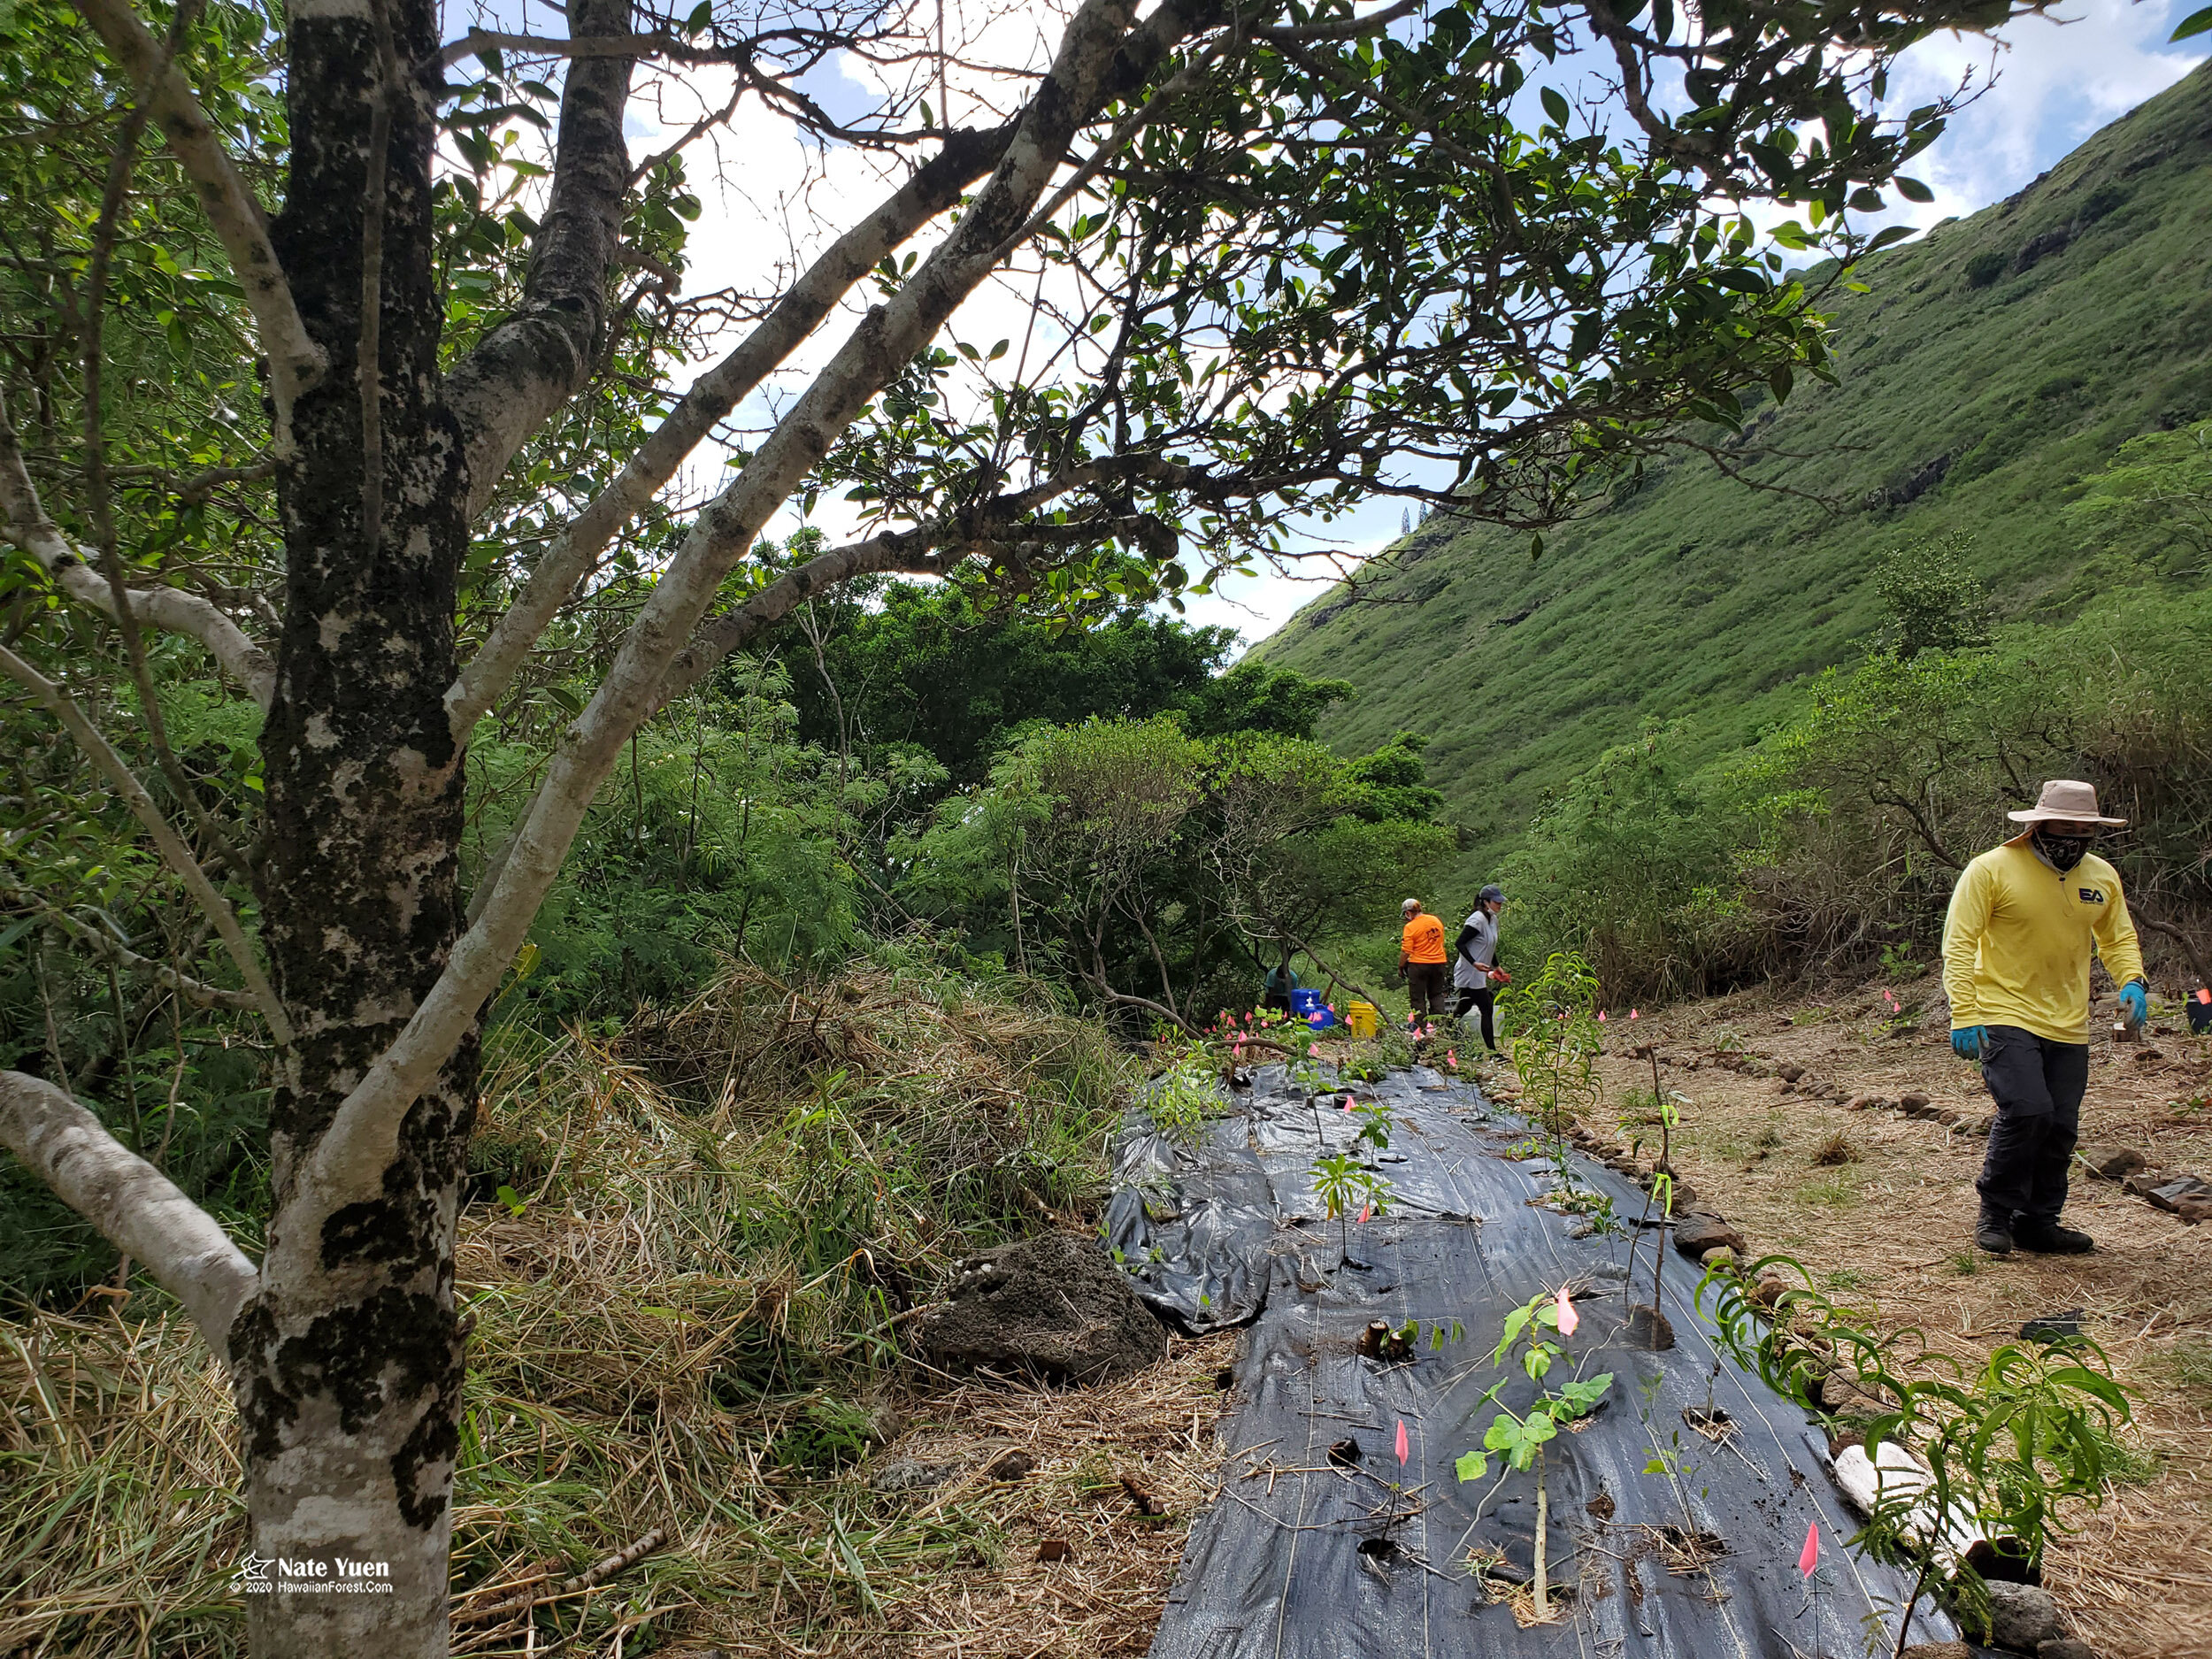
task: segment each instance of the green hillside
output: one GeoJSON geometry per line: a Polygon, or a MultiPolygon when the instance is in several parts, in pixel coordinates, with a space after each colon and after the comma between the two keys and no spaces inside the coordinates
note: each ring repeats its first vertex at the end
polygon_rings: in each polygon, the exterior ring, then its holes
{"type": "Polygon", "coordinates": [[[2212,415],[2212,65],[2201,65],[2179,85],[2110,126],[2014,198],[1871,259],[1835,311],[1839,386],[1801,382],[1786,406],[1756,405],[1739,448],[1749,477],[1799,494],[1757,492],[1691,456],[1651,471],[1641,488],[1557,531],[1532,564],[1525,537],[1435,518],[1404,541],[1374,603],[1348,603],[1340,590],[1310,604],[1258,650],[1267,661],[1354,681],[1359,699],[1335,710],[1323,735],[1354,752],[1402,727],[1430,734],[1429,772],[1478,843],[1458,874],[1492,859],[1552,789],[1650,718],[1693,718],[1694,748],[1709,756],[1753,739],[1800,706],[1802,676],[1855,656],[1878,624],[1870,571],[1892,548],[1960,530],[1974,537],[1970,560],[1996,600],[2000,619],[2064,616],[2098,587],[2175,580],[2152,565],[2083,545],[2062,511],[2078,483],[2131,436],[2212,415]]]}

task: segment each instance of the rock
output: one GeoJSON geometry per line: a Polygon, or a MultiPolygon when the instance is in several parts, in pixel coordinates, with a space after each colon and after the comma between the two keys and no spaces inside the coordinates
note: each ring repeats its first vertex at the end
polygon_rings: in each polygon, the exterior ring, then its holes
{"type": "Polygon", "coordinates": [[[872,1467],[869,1475],[869,1485],[875,1492],[889,1494],[933,1489],[959,1472],[956,1465],[925,1463],[912,1458],[898,1458],[872,1467]]]}
{"type": "Polygon", "coordinates": [[[2036,1649],[2036,1659],[2097,1659],[2093,1651],[2087,1643],[2069,1637],[2042,1641],[2036,1649]]]}
{"type": "Polygon", "coordinates": [[[1780,1076],[1785,1081],[1794,1084],[1805,1076],[1804,1068],[1793,1064],[1786,1064],[1780,1068],[1780,1076]]]}
{"type": "Polygon", "coordinates": [[[1971,1650],[1962,1640],[1947,1642],[1912,1644],[1903,1648],[1901,1659],[1975,1659],[1971,1650]]]}
{"type": "Polygon", "coordinates": [[[1701,1263],[1708,1271],[1732,1268],[1736,1261],[1736,1255],[1733,1249],[1726,1246],[1717,1246],[1703,1252],[1700,1258],[1701,1263]]]}
{"type": "Polygon", "coordinates": [[[2062,1639],[2065,1634],[2054,1598],[2039,1586],[1996,1581],[1985,1585],[1990,1605],[1988,1639],[1993,1645],[2020,1653],[2035,1654],[2041,1643],[2062,1639]]]}
{"type": "Polygon", "coordinates": [[[1870,1094],[1862,1094],[1851,1098],[1847,1105],[1847,1110],[1856,1112],[1876,1110],[1881,1107],[1884,1103],[1880,1097],[1870,1094]]]}
{"type": "Polygon", "coordinates": [[[1916,1112],[1931,1105],[1932,1102],[1929,1096],[1923,1093],[1909,1092],[1901,1095],[1898,1100],[1899,1108],[1908,1112],[1916,1112]]]}
{"type": "Polygon", "coordinates": [[[2121,1181],[2146,1167],[2147,1161],[2140,1153],[2130,1148],[2115,1145],[2100,1143],[2079,1148],[2077,1155],[2097,1178],[2113,1181],[2121,1181]]]}
{"type": "Polygon", "coordinates": [[[1751,1300],[1760,1307],[1771,1309],[1778,1305],[1782,1298],[1792,1287],[1788,1279],[1777,1271],[1770,1269],[1762,1272],[1753,1284],[1750,1293],[1751,1300]]]}
{"type": "Polygon", "coordinates": [[[2154,1206],[2177,1215],[2191,1222],[2201,1219],[2212,1207],[2212,1185],[2194,1175],[2184,1175],[2155,1187],[2144,1194],[2154,1206]]]}
{"type": "Polygon", "coordinates": [[[1740,1254],[1747,1251],[1747,1246],[1742,1235],[1720,1217],[1708,1214],[1693,1213],[1685,1216],[1676,1224],[1674,1233],[1675,1247],[1680,1253],[1695,1260],[1701,1260],[1707,1251],[1722,1246],[1740,1254]]]}
{"type": "Polygon", "coordinates": [[[1697,1190],[1690,1182],[1676,1177],[1671,1188],[1671,1204],[1674,1213],[1680,1215],[1696,1204],[1698,1196],[1697,1190]]]}
{"type": "Polygon", "coordinates": [[[919,1344],[938,1363],[951,1368],[994,1367],[1061,1381],[1086,1383],[1113,1379],[1143,1370],[1162,1358],[1164,1347],[1161,1325],[1094,1239],[1055,1233],[995,1249],[964,1262],[949,1302],[917,1322],[919,1344]]]}
{"type": "Polygon", "coordinates": [[[1025,1450],[1017,1448],[1006,1452],[989,1463],[985,1471],[993,1480],[1011,1482],[1025,1479],[1036,1467],[1036,1459],[1025,1450]]]}
{"type": "Polygon", "coordinates": [[[2134,1196],[2147,1196],[2154,1190],[2174,1180],[2177,1176],[2171,1171],[2146,1168],[2124,1178],[2122,1184],[2124,1192],[2134,1196]]]}

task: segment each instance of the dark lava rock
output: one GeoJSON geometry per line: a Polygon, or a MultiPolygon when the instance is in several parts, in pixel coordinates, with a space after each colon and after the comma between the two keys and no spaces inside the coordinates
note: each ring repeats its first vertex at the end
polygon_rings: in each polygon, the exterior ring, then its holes
{"type": "Polygon", "coordinates": [[[2212,1185],[2194,1175],[2183,1175],[2152,1188],[2145,1195],[2152,1204],[2192,1223],[2212,1217],[2212,1185]]]}
{"type": "Polygon", "coordinates": [[[919,1345],[940,1364],[951,1368],[988,1367],[1032,1374],[1051,1380],[1086,1383],[1119,1379],[1147,1368],[1164,1356],[1163,1328],[1093,1239],[1053,1233],[995,1249],[967,1260],[945,1306],[918,1320],[919,1345]]]}
{"type": "Polygon", "coordinates": [[[1036,1468],[1036,1460],[1028,1452],[1019,1449],[1007,1451],[992,1462],[986,1470],[987,1476],[994,1480],[1009,1482],[1025,1479],[1036,1468]]]}
{"type": "Polygon", "coordinates": [[[1972,1652],[1965,1642],[1959,1641],[1913,1644],[1903,1648],[1902,1659],[1973,1659],[1972,1652]]]}
{"type": "Polygon", "coordinates": [[[1706,1251],[1724,1246],[1740,1256],[1748,1252],[1744,1237],[1725,1221],[1716,1216],[1693,1213],[1683,1217],[1677,1224],[1674,1232],[1674,1246],[1682,1254],[1694,1260],[1701,1259],[1706,1251]]]}
{"type": "Polygon", "coordinates": [[[2096,1659],[2093,1650],[2085,1642],[2067,1637],[2041,1642],[2036,1650],[2037,1659],[2096,1659]]]}
{"type": "Polygon", "coordinates": [[[2147,1167],[2147,1161],[2142,1154],[2131,1148],[2101,1143],[2079,1148],[2077,1154],[2095,1176],[2107,1180],[2120,1181],[2147,1167]]]}

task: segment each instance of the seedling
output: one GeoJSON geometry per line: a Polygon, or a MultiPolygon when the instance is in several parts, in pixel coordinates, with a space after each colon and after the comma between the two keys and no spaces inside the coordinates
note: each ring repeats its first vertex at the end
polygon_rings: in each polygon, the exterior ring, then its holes
{"type": "Polygon", "coordinates": [[[1661,1087],[1655,1047],[1650,1055],[1662,1144],[1644,1210],[1635,1235],[1631,1239],[1629,1266],[1632,1282],[1635,1254],[1650,1218],[1653,1203],[1659,1208],[1659,1224],[1655,1231],[1654,1285],[1650,1306],[1652,1344],[1655,1348],[1670,1346],[1662,1301],[1663,1266],[1666,1255],[1667,1224],[1673,1212],[1674,1184],[1671,1168],[1671,1133],[1679,1124],[1678,1104],[1688,1104],[1687,1097],[1661,1087]]]}
{"type": "Polygon", "coordinates": [[[1814,1378],[1838,1373],[1855,1378],[1860,1390],[1893,1406],[1864,1426],[1866,1455],[1877,1460],[1884,1441],[1901,1444],[1920,1464],[1919,1479],[1885,1481],[1872,1513],[1847,1546],[1914,1575],[1893,1651],[1903,1655],[1913,1612],[1932,1585],[1943,1584],[1970,1616],[1983,1609],[1987,1594],[1966,1548],[1975,1538],[2014,1541],[2037,1566],[2049,1540],[2069,1530],[2064,1507],[2078,1502],[2093,1509],[2105,1499],[2116,1431],[2131,1417],[2127,1393],[2113,1377],[2104,1352],[2086,1336],[2067,1336],[2047,1345],[2002,1344],[1971,1374],[1948,1355],[1924,1347],[1911,1329],[1881,1336],[1812,1288],[1801,1265],[1785,1256],[1770,1256],[1754,1268],[1784,1267],[1807,1284],[1790,1294],[1787,1317],[1767,1325],[1739,1280],[1709,1274],[1702,1286],[1717,1288],[1717,1324],[1727,1351],[1778,1390],[1810,1405],[1814,1378]]]}
{"type": "Polygon", "coordinates": [[[1340,1220],[1340,1267],[1355,1263],[1348,1253],[1348,1228],[1352,1213],[1356,1208],[1362,1219],[1381,1213],[1389,1182],[1364,1167],[1353,1153],[1338,1153],[1317,1159],[1312,1168],[1317,1194],[1324,1201],[1326,1217],[1340,1220]]]}
{"type": "MultiPolygon", "coordinates": [[[[1571,1336],[1578,1321],[1564,1287],[1551,1295],[1540,1294],[1506,1315],[1491,1363],[1502,1367],[1517,1346],[1521,1349],[1520,1366],[1537,1389],[1525,1414],[1502,1405],[1484,1435],[1484,1450],[1468,1452],[1456,1460],[1456,1475],[1462,1483],[1486,1479],[1493,1452],[1504,1460],[1497,1482],[1476,1506],[1477,1515],[1511,1471],[1534,1470],[1537,1485],[1537,1512],[1534,1528],[1532,1586],[1536,1617],[1541,1622],[1551,1617],[1547,1571],[1548,1493],[1545,1482],[1544,1448],[1559,1433],[1561,1426],[1594,1412],[1611,1387],[1614,1379],[1609,1372],[1585,1380],[1577,1377],[1553,1389],[1546,1379],[1555,1364],[1567,1357],[1565,1350],[1542,1334],[1548,1330],[1571,1336]]],[[[1483,1397],[1493,1400],[1508,1384],[1503,1379],[1483,1397]]]]}
{"type": "Polygon", "coordinates": [[[1603,1030],[1596,1017],[1597,977],[1585,959],[1572,952],[1553,952],[1537,979],[1508,991],[1505,1002],[1512,1064],[1521,1085],[1523,1106],[1553,1141],[1555,1156],[1563,1167],[1567,1157],[1567,1133],[1579,1112],[1596,1109],[1603,1087],[1596,1067],[1603,1030]]]}

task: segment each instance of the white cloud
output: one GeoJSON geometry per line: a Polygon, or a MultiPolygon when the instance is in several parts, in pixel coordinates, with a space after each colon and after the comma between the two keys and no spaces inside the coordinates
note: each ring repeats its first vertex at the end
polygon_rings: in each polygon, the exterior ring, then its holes
{"type": "Polygon", "coordinates": [[[2085,0],[2058,16],[2020,19],[1991,36],[1942,35],[1924,42],[1908,52],[1892,77],[1890,107],[1906,109],[1953,91],[1968,77],[1981,95],[1950,122],[1942,138],[1911,165],[1936,194],[1931,204],[1903,204],[1893,217],[1924,227],[1944,218],[1974,212],[2018,190],[2108,123],[2177,81],[2205,56],[2203,50],[2166,45],[2170,31],[2197,0],[2085,0]]]}

